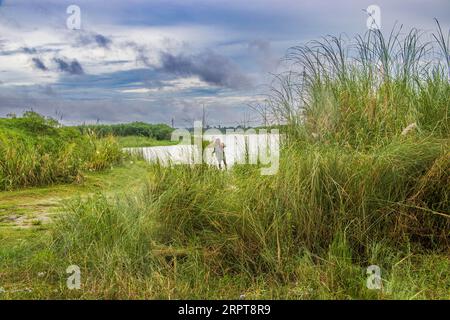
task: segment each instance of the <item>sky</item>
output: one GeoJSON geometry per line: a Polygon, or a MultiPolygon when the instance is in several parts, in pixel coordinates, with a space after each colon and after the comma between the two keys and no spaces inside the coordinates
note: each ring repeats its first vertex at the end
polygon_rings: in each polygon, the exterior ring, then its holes
{"type": "Polygon", "coordinates": [[[446,32],[450,27],[450,0],[368,0],[346,0],[336,1],[314,0],[148,0],[69,1],[61,0],[0,0],[0,118],[12,112],[19,115],[29,108],[67,124],[92,123],[115,123],[135,121],[170,124],[173,118],[175,126],[192,126],[193,121],[201,119],[204,106],[208,125],[234,126],[246,119],[255,124],[261,121],[247,106],[262,100],[274,75],[286,67],[282,61],[287,49],[327,35],[345,35],[352,37],[367,31],[365,9],[370,5],[378,5],[381,11],[381,28],[383,32],[390,31],[394,24],[403,24],[405,30],[415,27],[426,32],[435,31],[434,17],[438,19],[446,32]],[[66,9],[72,4],[80,8],[80,29],[68,29],[67,22],[73,14],[66,9]]]}

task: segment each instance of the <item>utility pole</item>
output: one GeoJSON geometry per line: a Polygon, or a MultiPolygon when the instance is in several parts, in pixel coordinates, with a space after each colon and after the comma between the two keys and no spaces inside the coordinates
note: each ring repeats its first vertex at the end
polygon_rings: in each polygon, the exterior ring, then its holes
{"type": "Polygon", "coordinates": [[[205,106],[203,103],[202,108],[202,124],[203,128],[206,128],[206,117],[205,106]]]}
{"type": "Polygon", "coordinates": [[[171,123],[171,127],[174,128],[174,119],[172,116],[171,123]]]}

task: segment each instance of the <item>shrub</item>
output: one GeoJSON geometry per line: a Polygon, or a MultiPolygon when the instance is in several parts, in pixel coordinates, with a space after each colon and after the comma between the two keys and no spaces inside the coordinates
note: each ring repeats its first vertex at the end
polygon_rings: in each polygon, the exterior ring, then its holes
{"type": "Polygon", "coordinates": [[[5,190],[21,187],[80,181],[84,169],[99,170],[107,168],[121,160],[121,151],[114,139],[110,137],[99,139],[94,136],[83,135],[74,128],[61,127],[57,122],[51,119],[47,119],[33,112],[26,112],[23,117],[8,119],[0,119],[0,189],[5,190]]]}

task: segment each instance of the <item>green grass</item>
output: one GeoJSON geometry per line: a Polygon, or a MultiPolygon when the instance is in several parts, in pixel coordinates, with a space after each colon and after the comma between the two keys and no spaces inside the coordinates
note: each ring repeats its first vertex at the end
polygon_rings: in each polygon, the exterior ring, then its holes
{"type": "Polygon", "coordinates": [[[59,183],[75,182],[82,180],[84,171],[94,171],[103,170],[120,162],[123,156],[118,144],[113,137],[98,138],[94,135],[84,135],[74,128],[62,127],[55,121],[33,112],[25,112],[23,117],[6,119],[0,119],[0,190],[9,190],[21,187],[26,187],[59,183]]]}
{"type": "Polygon", "coordinates": [[[118,194],[124,192],[140,191],[148,173],[147,165],[143,161],[129,160],[122,165],[102,172],[87,172],[82,183],[78,184],[66,184],[43,187],[30,188],[5,192],[0,192],[1,213],[0,218],[20,214],[27,218],[19,221],[9,219],[0,223],[0,240],[2,244],[0,248],[0,286],[7,291],[0,294],[0,299],[35,298],[57,298],[74,296],[63,289],[65,272],[63,262],[51,252],[50,247],[52,242],[50,230],[62,207],[71,199],[86,199],[102,192],[106,197],[112,199],[118,194]],[[52,270],[58,265],[62,268],[56,282],[52,270]],[[42,215],[47,215],[52,219],[41,221],[42,215]],[[32,288],[32,292],[22,291],[27,288],[32,288]]]}
{"type": "MultiPolygon", "coordinates": [[[[218,175],[217,171],[207,168],[184,168],[172,169],[147,166],[139,163],[88,176],[85,187],[71,185],[60,191],[58,187],[33,190],[15,191],[13,196],[2,198],[22,205],[33,197],[40,199],[57,195],[63,198],[78,191],[78,196],[54,208],[57,213],[54,224],[34,225],[27,229],[1,228],[1,282],[5,290],[32,288],[32,292],[5,292],[1,298],[161,298],[165,299],[186,298],[237,298],[243,293],[248,299],[269,298],[300,299],[346,299],[350,298],[375,299],[447,299],[450,286],[448,253],[420,247],[420,242],[411,246],[405,241],[391,239],[380,236],[369,241],[361,254],[350,225],[347,237],[332,234],[341,230],[332,221],[315,228],[313,221],[322,217],[306,216],[299,220],[293,213],[301,214],[301,210],[276,209],[273,199],[278,199],[279,206],[298,205],[284,190],[295,190],[301,186],[292,180],[283,181],[289,174],[259,182],[258,171],[250,167],[236,170],[229,174],[218,175]],[[384,291],[367,290],[365,268],[371,264],[378,264],[382,269],[384,291]],[[70,291],[65,286],[65,269],[70,263],[81,266],[83,288],[79,291],[70,291]],[[312,241],[313,246],[308,249],[307,240],[314,235],[328,237],[327,243],[312,241]],[[284,183],[284,187],[278,190],[272,184],[284,183]],[[304,232],[293,239],[294,232],[304,232]],[[103,190],[105,195],[99,195],[96,191],[103,190]]],[[[384,228],[395,228],[386,220],[384,228]]],[[[302,160],[290,165],[294,169],[302,160]]],[[[304,150],[306,158],[311,150],[304,150]]],[[[326,184],[326,179],[316,182],[326,184]]],[[[384,185],[380,182],[380,192],[384,185]]]]}
{"type": "MultiPolygon", "coordinates": [[[[4,298],[98,298],[127,299],[150,298],[178,299],[182,298],[235,299],[242,295],[249,299],[281,298],[286,299],[450,299],[450,209],[449,204],[450,140],[448,119],[450,83],[448,77],[448,59],[434,60],[428,54],[441,49],[447,56],[448,40],[438,28],[436,38],[439,42],[423,43],[415,30],[405,36],[395,31],[387,38],[375,31],[357,38],[349,46],[340,39],[332,37],[293,49],[288,57],[293,63],[291,73],[280,75],[269,106],[274,114],[285,122],[286,139],[282,147],[278,174],[263,177],[256,165],[239,165],[226,172],[206,165],[162,167],[156,164],[137,168],[131,163],[120,171],[133,173],[129,178],[107,174],[97,187],[107,192],[91,192],[66,200],[55,208],[55,216],[50,224],[30,222],[31,227],[25,230],[6,227],[1,239],[0,264],[1,280],[5,288],[4,298]],[[69,291],[65,286],[65,267],[77,264],[82,270],[82,290],[69,291]],[[377,264],[382,270],[383,290],[371,290],[366,287],[366,268],[377,264]],[[11,292],[17,288],[33,288],[32,292],[11,292]],[[413,122],[415,127],[405,134],[404,129],[413,122]],[[358,55],[346,53],[356,47],[358,55]]],[[[0,207],[3,215],[11,207],[6,203],[0,207]]],[[[21,207],[22,215],[29,209],[21,207]]]]}
{"type": "MultiPolygon", "coordinates": [[[[108,194],[114,194],[120,191],[127,190],[140,190],[142,184],[145,179],[147,171],[144,161],[128,160],[119,166],[113,167],[100,172],[87,172],[79,183],[65,184],[60,184],[42,187],[23,188],[18,190],[0,192],[0,220],[4,219],[6,221],[6,217],[13,215],[19,215],[30,216],[34,218],[38,217],[41,212],[53,211],[60,206],[62,200],[89,194],[94,194],[100,192],[108,194]]],[[[8,221],[8,226],[14,226],[14,221],[8,221]]]]}
{"type": "MultiPolygon", "coordinates": [[[[196,218],[189,222],[190,229],[183,228],[188,224],[186,215],[192,215],[200,202],[204,208],[205,198],[215,203],[215,197],[209,192],[208,183],[217,183],[216,172],[197,172],[202,175],[204,195],[194,200],[196,193],[186,199],[177,198],[169,186],[156,181],[158,167],[150,170],[150,183],[139,196],[112,197],[94,196],[69,202],[62,211],[61,219],[49,227],[48,238],[40,239],[29,235],[33,245],[16,241],[13,250],[9,249],[4,270],[8,271],[8,288],[19,287],[38,288],[32,292],[9,294],[6,298],[159,298],[168,299],[191,298],[237,298],[243,294],[249,299],[273,298],[296,299],[422,299],[426,298],[441,299],[449,298],[450,278],[448,274],[449,260],[445,254],[410,247],[406,244],[394,246],[385,240],[372,241],[366,250],[365,260],[361,261],[352,249],[350,240],[339,236],[321,250],[314,253],[303,247],[289,248],[280,229],[279,236],[281,252],[278,251],[275,237],[273,253],[269,242],[260,254],[252,255],[252,248],[259,242],[253,230],[259,230],[255,224],[266,219],[240,221],[230,224],[230,219],[239,219],[230,212],[220,215],[221,219],[211,220],[200,212],[196,212],[196,218]],[[178,218],[179,229],[157,228],[155,216],[162,215],[161,206],[170,206],[185,210],[173,218],[178,218]],[[81,267],[84,287],[79,291],[71,291],[65,288],[65,267],[75,263],[81,267]],[[384,291],[366,289],[366,266],[377,263],[382,269],[384,291]],[[149,190],[154,190],[162,186],[169,189],[172,197],[164,190],[165,197],[159,205],[154,202],[158,196],[149,190]],[[255,271],[255,266],[242,264],[255,259],[262,259],[261,266],[275,264],[266,270],[255,271]],[[246,228],[247,236],[233,228],[246,228]],[[181,236],[180,232],[192,232],[191,236],[181,236]],[[36,276],[39,272],[46,272],[43,279],[36,276]]],[[[183,174],[178,173],[178,181],[183,183],[183,174]]],[[[160,174],[167,174],[166,169],[160,174]]],[[[268,234],[266,241],[271,241],[268,234]]]]}
{"type": "Polygon", "coordinates": [[[124,136],[122,137],[120,136],[116,138],[119,144],[122,148],[127,147],[146,147],[161,146],[174,145],[179,143],[177,141],[165,140],[157,140],[153,138],[142,136],[124,136]]]}

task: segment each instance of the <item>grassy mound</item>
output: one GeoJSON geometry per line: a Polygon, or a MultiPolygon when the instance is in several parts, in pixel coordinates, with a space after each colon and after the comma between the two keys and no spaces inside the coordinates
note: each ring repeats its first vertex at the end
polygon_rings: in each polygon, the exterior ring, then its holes
{"type": "Polygon", "coordinates": [[[0,190],[7,190],[15,188],[75,181],[82,179],[82,170],[98,170],[110,167],[112,163],[117,163],[121,158],[121,152],[118,145],[114,139],[110,137],[99,139],[92,135],[82,135],[76,128],[62,127],[54,120],[45,118],[34,112],[26,112],[22,118],[0,119],[0,190]]]}

